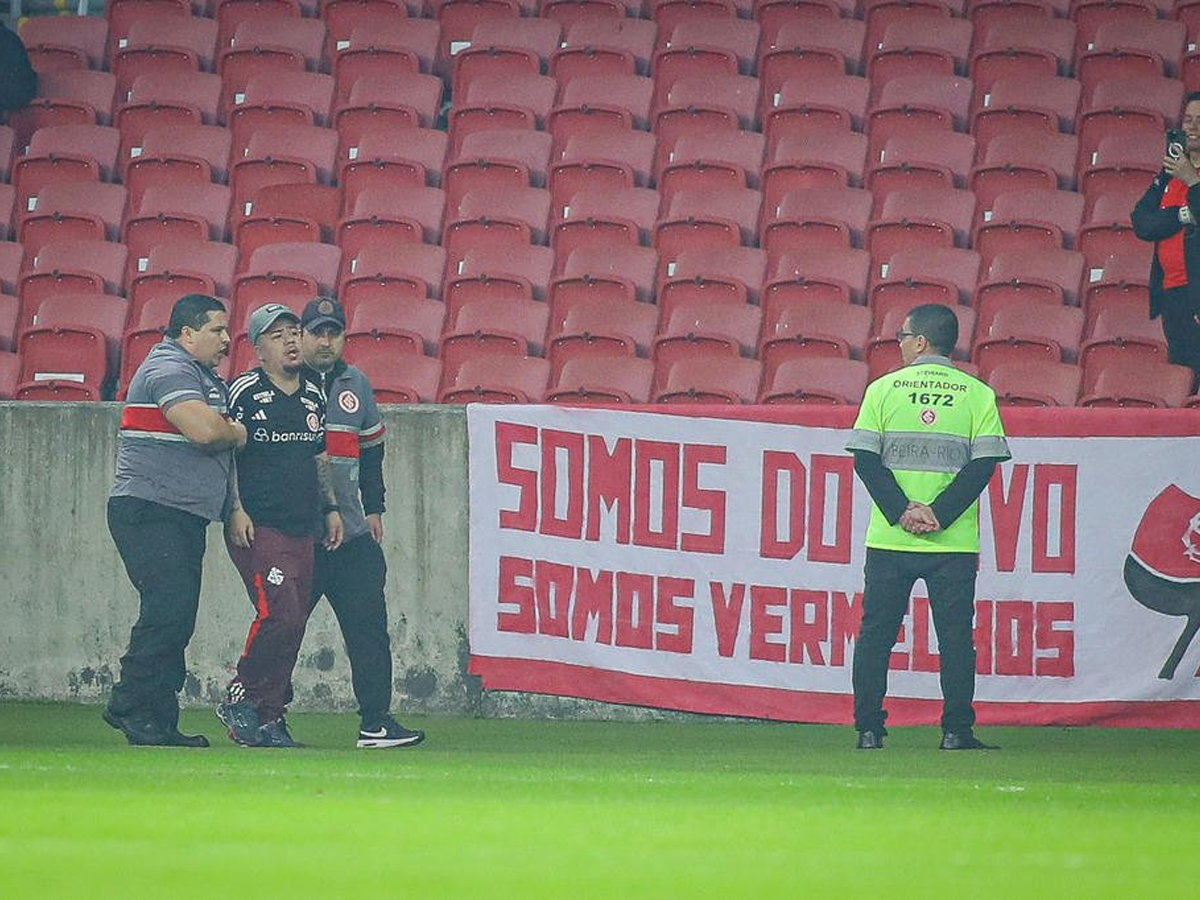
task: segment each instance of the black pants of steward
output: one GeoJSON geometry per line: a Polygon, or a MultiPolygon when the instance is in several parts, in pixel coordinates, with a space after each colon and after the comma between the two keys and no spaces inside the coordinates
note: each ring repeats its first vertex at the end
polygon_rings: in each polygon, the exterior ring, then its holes
{"type": "Polygon", "coordinates": [[[975,720],[973,705],[976,654],[973,639],[974,597],[978,555],[973,553],[938,553],[893,551],[868,548],[866,553],[862,624],[853,655],[854,724],[858,731],[881,731],[887,715],[883,708],[890,656],[916,580],[925,580],[939,646],[941,688],[944,702],[941,724],[944,731],[964,731],[973,727],[975,720]]]}
{"type": "Polygon", "coordinates": [[[132,629],[128,649],[121,659],[121,674],[113,689],[109,707],[117,715],[145,714],[174,728],[178,720],[178,692],[182,689],[186,675],[184,652],[194,630],[201,586],[202,563],[205,550],[207,520],[187,512],[132,496],[110,497],[107,507],[107,524],[132,584],[140,595],[140,614],[132,629]]]}
{"type": "Polygon", "coordinates": [[[351,669],[353,687],[362,719],[370,724],[389,712],[392,693],[392,665],[384,590],[387,571],[383,550],[370,534],[362,534],[333,551],[328,551],[318,544],[315,550],[312,608],[324,596],[328,599],[341,628],[351,669]]]}

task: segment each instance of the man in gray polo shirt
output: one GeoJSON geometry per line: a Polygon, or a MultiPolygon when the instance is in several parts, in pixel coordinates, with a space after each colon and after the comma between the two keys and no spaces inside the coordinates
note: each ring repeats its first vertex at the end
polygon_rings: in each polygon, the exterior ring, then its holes
{"type": "Polygon", "coordinates": [[[314,605],[324,595],[329,600],[343,633],[361,719],[357,742],[358,748],[389,748],[414,746],[424,741],[424,732],[407,728],[391,717],[392,667],[385,595],[387,567],[382,547],[385,486],[383,480],[384,426],[375,401],[373,389],[364,372],[344,362],[346,313],[338,301],[320,296],[307,304],[303,312],[301,346],[307,370],[327,394],[325,441],[331,481],[343,519],[346,538],[335,550],[316,545],[312,599],[314,605]]]}
{"type": "Polygon", "coordinates": [[[228,317],[223,305],[213,297],[191,293],[174,305],[164,340],[154,347],[131,380],[121,421],[115,483],[106,511],[109,528],[130,579],[140,595],[140,611],[103,719],[135,745],[206,747],[209,742],[201,735],[182,735],[178,730],[178,697],[185,678],[184,652],[195,627],[207,524],[226,517],[231,503],[233,451],[246,445],[246,427],[227,418],[228,389],[213,369],[229,351],[228,317]]]}

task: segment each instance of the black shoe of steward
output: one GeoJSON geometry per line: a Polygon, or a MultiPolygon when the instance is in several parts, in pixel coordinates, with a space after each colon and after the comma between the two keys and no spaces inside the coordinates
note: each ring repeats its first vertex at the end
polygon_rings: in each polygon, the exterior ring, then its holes
{"type": "Polygon", "coordinates": [[[127,715],[119,715],[106,707],[102,714],[104,721],[109,725],[123,734],[130,745],[141,746],[163,745],[166,741],[166,731],[158,721],[144,714],[134,713],[127,715]]]}
{"type": "Polygon", "coordinates": [[[167,738],[166,745],[171,746],[193,748],[206,748],[210,746],[210,742],[205,735],[201,734],[190,735],[181,733],[177,728],[172,728],[167,730],[166,734],[167,738]]]}
{"type": "Polygon", "coordinates": [[[258,729],[258,742],[252,746],[272,748],[300,748],[306,746],[291,738],[285,719],[281,717],[264,724],[258,729]]]}
{"type": "Polygon", "coordinates": [[[872,730],[859,731],[856,748],[862,750],[874,750],[883,748],[883,733],[872,730]]]}
{"type": "Polygon", "coordinates": [[[224,702],[218,705],[216,712],[219,719],[226,725],[230,739],[243,746],[258,746],[261,725],[255,704],[247,700],[241,700],[234,702],[224,702]]]}
{"type": "Polygon", "coordinates": [[[133,714],[125,716],[118,715],[106,707],[102,714],[104,721],[115,729],[123,733],[129,744],[137,746],[170,746],[196,748],[209,747],[209,741],[202,735],[184,735],[173,727],[169,727],[150,717],[140,714],[133,714]]]}
{"type": "Polygon", "coordinates": [[[996,746],[987,744],[977,738],[971,730],[958,732],[948,731],[943,733],[939,749],[944,750],[991,750],[1000,749],[996,746]]]}
{"type": "Polygon", "coordinates": [[[374,723],[363,723],[358,734],[357,748],[388,748],[414,746],[421,743],[425,737],[425,732],[418,730],[410,730],[401,725],[390,716],[386,716],[374,723]]]}

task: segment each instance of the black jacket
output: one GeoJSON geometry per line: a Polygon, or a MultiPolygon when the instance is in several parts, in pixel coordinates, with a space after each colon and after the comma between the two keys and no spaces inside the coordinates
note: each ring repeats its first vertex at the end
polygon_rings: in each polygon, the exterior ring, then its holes
{"type": "MultiPolygon", "coordinates": [[[[1167,173],[1159,173],[1132,211],[1131,220],[1135,234],[1143,240],[1156,242],[1171,237],[1185,227],[1178,219],[1179,206],[1160,208],[1161,200],[1171,178],[1167,173]]],[[[1200,314],[1200,238],[1194,226],[1186,226],[1184,250],[1188,279],[1188,291],[1193,311],[1200,314]]],[[[1152,260],[1150,278],[1150,319],[1156,318],[1161,314],[1163,305],[1163,272],[1155,252],[1152,260]]],[[[1188,189],[1188,206],[1200,216],[1200,182],[1188,189]]]]}
{"type": "Polygon", "coordinates": [[[0,21],[0,110],[16,109],[26,106],[37,94],[37,76],[32,66],[26,48],[19,37],[0,21]]]}

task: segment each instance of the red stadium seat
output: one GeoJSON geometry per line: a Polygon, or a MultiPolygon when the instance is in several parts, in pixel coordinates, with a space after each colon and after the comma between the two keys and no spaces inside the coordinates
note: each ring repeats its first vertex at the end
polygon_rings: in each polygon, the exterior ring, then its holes
{"type": "Polygon", "coordinates": [[[763,329],[759,355],[764,364],[766,377],[768,381],[782,362],[789,359],[822,357],[862,359],[864,355],[871,329],[871,311],[864,307],[833,301],[816,301],[784,305],[776,310],[763,329]]]}
{"type": "Polygon", "coordinates": [[[776,261],[773,274],[763,288],[763,304],[767,309],[767,321],[774,321],[772,310],[782,304],[807,301],[834,300],[841,302],[865,303],[871,263],[868,251],[853,248],[845,249],[812,248],[806,251],[787,253],[776,261]]]}
{"type": "Polygon", "coordinates": [[[851,405],[860,403],[869,377],[868,365],[860,360],[829,358],[796,358],[782,361],[773,373],[765,374],[758,402],[766,404],[804,404],[851,405]]]}
{"type": "Polygon", "coordinates": [[[870,218],[874,200],[870,192],[858,188],[835,187],[831,188],[809,188],[785,192],[772,209],[768,206],[764,208],[763,225],[760,233],[761,245],[774,263],[785,253],[820,246],[843,248],[861,245],[870,218]]]}
{"type": "Polygon", "coordinates": [[[645,247],[617,247],[595,248],[584,247],[571,252],[563,269],[563,277],[584,279],[588,277],[602,279],[617,277],[626,279],[633,285],[636,299],[646,302],[652,302],[659,265],[658,255],[655,250],[645,247]]]}
{"type": "MultiPolygon", "coordinates": [[[[400,290],[402,284],[419,285],[424,288],[417,296],[424,296],[441,297],[446,267],[446,253],[442,247],[414,243],[380,247],[365,247],[353,256],[344,253],[344,266],[340,296],[348,305],[360,288],[368,292],[376,284],[390,291],[400,290]],[[387,287],[387,281],[396,280],[397,287],[387,287]]],[[[411,291],[411,287],[402,289],[407,293],[411,291]]]]}
{"type": "Polygon", "coordinates": [[[463,359],[453,374],[447,372],[451,364],[443,352],[443,387],[439,390],[438,402],[449,403],[484,402],[519,403],[540,402],[545,393],[549,380],[549,363],[544,359],[516,354],[481,352],[463,359]]]}
{"type": "Polygon", "coordinates": [[[676,360],[665,373],[656,372],[656,379],[663,387],[655,391],[653,399],[655,403],[752,403],[757,399],[762,376],[762,365],[756,360],[733,357],[699,357],[676,360]]]}
{"type": "Polygon", "coordinates": [[[93,16],[53,16],[41,15],[27,17],[20,23],[19,34],[29,53],[35,69],[41,76],[64,68],[99,69],[103,67],[109,26],[106,18],[93,16]]]}
{"type": "Polygon", "coordinates": [[[1096,407],[1144,407],[1159,408],[1184,406],[1192,394],[1195,378],[1194,372],[1188,367],[1159,361],[1142,359],[1116,359],[1090,372],[1091,379],[1087,390],[1077,403],[1081,406],[1096,407]]]}
{"type": "Polygon", "coordinates": [[[1079,308],[1035,303],[1028,307],[1012,305],[997,310],[986,334],[978,336],[971,359],[986,374],[999,362],[1025,360],[1059,362],[1075,362],[1078,357],[1083,325],[1083,312],[1079,308]]]}
{"type": "Polygon", "coordinates": [[[573,358],[566,361],[558,375],[554,377],[545,397],[546,403],[589,404],[649,403],[654,364],[644,359],[634,359],[619,355],[597,355],[573,358]]]}
{"type": "Polygon", "coordinates": [[[435,401],[441,376],[441,360],[414,354],[396,354],[384,349],[370,349],[364,348],[357,351],[353,364],[367,374],[373,386],[377,403],[422,403],[435,401]]]}
{"type": "Polygon", "coordinates": [[[1084,197],[1071,191],[1027,190],[1003,194],[995,198],[990,217],[976,232],[975,248],[988,263],[998,252],[1020,252],[1025,248],[1073,248],[1083,217],[1084,197]]]}
{"type": "Polygon", "coordinates": [[[995,391],[998,404],[1004,406],[1070,407],[1075,405],[1079,396],[1082,377],[1082,371],[1078,365],[1054,361],[1011,361],[998,363],[988,373],[987,382],[995,391]]]}
{"type": "Polygon", "coordinates": [[[46,244],[29,262],[33,271],[73,270],[80,269],[99,275],[103,281],[103,292],[115,295],[120,294],[128,260],[127,248],[120,243],[95,240],[65,240],[46,244]]]}
{"type": "Polygon", "coordinates": [[[439,301],[426,297],[407,297],[381,295],[363,298],[348,313],[347,342],[354,345],[352,356],[378,346],[377,338],[397,328],[419,336],[420,340],[415,349],[430,355],[434,354],[445,323],[446,307],[439,301]]]}
{"type": "Polygon", "coordinates": [[[231,297],[238,258],[238,248],[232,245],[213,241],[199,242],[175,241],[153,247],[144,267],[139,266],[139,271],[150,273],[173,272],[195,272],[210,277],[214,283],[216,295],[222,297],[231,297]]]}
{"type": "Polygon", "coordinates": [[[127,302],[121,298],[98,294],[62,294],[45,299],[39,307],[34,325],[20,333],[19,352],[22,359],[21,382],[48,380],[78,381],[99,388],[106,379],[116,378],[119,355],[119,344],[128,310],[127,302]]]}
{"type": "Polygon", "coordinates": [[[769,144],[773,146],[779,133],[790,133],[815,128],[826,130],[863,130],[866,121],[871,85],[865,77],[839,74],[786,79],[776,90],[765,89],[762,98],[762,122],[769,144]]]}

